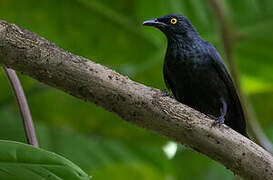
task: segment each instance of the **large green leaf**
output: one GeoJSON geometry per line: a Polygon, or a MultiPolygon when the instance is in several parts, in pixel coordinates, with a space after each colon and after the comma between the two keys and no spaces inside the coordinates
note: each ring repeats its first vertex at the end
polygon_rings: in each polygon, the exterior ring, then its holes
{"type": "Polygon", "coordinates": [[[7,180],[31,180],[29,179],[42,180],[46,179],[55,180],[87,180],[91,178],[77,166],[68,160],[54,153],[38,148],[25,144],[11,141],[0,140],[0,179],[7,180]]]}

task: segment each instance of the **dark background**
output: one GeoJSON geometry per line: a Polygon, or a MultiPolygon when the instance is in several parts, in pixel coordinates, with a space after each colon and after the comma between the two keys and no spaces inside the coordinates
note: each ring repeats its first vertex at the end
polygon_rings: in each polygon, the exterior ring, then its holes
{"type": "MultiPolygon", "coordinates": [[[[96,62],[107,66],[143,84],[161,89],[165,88],[162,72],[162,66],[166,45],[166,40],[163,34],[154,28],[140,26],[143,20],[154,18],[170,13],[178,13],[187,16],[204,39],[216,46],[221,55],[225,57],[221,43],[219,25],[211,4],[206,0],[49,0],[45,1],[29,0],[0,0],[0,19],[13,23],[36,33],[53,42],[60,47],[71,52],[88,58],[96,62]]],[[[45,149],[56,152],[71,160],[96,179],[109,179],[118,180],[122,179],[143,180],[220,179],[224,180],[234,179],[233,174],[223,166],[188,148],[178,145],[175,156],[169,159],[162,148],[171,143],[165,138],[120,120],[117,116],[91,104],[79,100],[53,88],[42,84],[28,77],[19,74],[27,96],[39,139],[40,146],[45,149]]],[[[233,48],[234,61],[240,72],[240,80],[243,91],[250,99],[262,128],[269,138],[273,141],[273,48],[273,0],[230,0],[223,3],[232,32],[238,36],[233,48]]],[[[0,73],[0,138],[25,142],[24,132],[16,104],[6,77],[1,68],[0,73]]]]}

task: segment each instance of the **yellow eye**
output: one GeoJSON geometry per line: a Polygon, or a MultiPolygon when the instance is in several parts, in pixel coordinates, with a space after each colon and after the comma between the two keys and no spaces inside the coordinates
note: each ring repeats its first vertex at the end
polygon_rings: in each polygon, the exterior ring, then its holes
{"type": "Polygon", "coordinates": [[[173,24],[176,24],[177,23],[177,19],[175,18],[173,18],[169,21],[173,24]]]}

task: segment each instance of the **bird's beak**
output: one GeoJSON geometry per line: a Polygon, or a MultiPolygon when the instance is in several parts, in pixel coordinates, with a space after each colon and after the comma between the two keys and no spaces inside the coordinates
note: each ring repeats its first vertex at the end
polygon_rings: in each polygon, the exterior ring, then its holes
{"type": "Polygon", "coordinates": [[[147,26],[152,26],[156,27],[161,26],[166,24],[162,22],[160,22],[156,19],[150,19],[152,20],[147,20],[142,23],[142,25],[147,26]]]}

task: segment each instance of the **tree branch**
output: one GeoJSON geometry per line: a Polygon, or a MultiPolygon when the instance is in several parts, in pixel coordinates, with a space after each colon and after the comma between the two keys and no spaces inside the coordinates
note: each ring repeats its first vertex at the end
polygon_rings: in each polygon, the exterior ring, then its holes
{"type": "Polygon", "coordinates": [[[235,173],[247,179],[273,179],[273,157],[261,147],[224,125],[220,127],[210,127],[213,121],[204,115],[168,97],[163,97],[161,91],[138,83],[131,80],[127,77],[121,75],[116,72],[82,57],[74,55],[59,48],[43,38],[4,21],[0,21],[0,64],[14,69],[30,76],[42,82],[57,88],[83,100],[91,102],[103,107],[107,110],[116,113],[123,119],[138,126],[151,130],[190,147],[221,163],[231,170],[235,173]]]}

